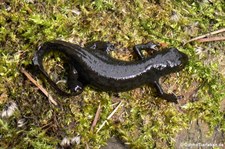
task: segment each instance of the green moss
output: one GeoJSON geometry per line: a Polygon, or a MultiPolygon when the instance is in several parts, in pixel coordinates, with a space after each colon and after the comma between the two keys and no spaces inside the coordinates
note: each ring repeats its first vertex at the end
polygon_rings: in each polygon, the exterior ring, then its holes
{"type": "MultiPolygon", "coordinates": [[[[87,143],[90,148],[98,148],[106,144],[107,139],[111,136],[116,135],[126,143],[135,148],[173,148],[175,143],[174,137],[179,130],[187,128],[190,121],[199,118],[207,122],[212,131],[216,125],[225,131],[224,113],[219,110],[220,102],[224,98],[225,81],[218,68],[219,60],[225,57],[221,54],[225,43],[219,42],[206,44],[194,43],[183,45],[183,43],[193,37],[225,27],[224,17],[225,13],[223,0],[213,1],[213,4],[205,1],[156,1],[136,0],[131,2],[103,0],[67,1],[45,1],[33,2],[13,0],[8,2],[1,2],[0,9],[0,105],[1,112],[8,101],[13,100],[18,104],[20,114],[4,119],[0,119],[0,137],[1,141],[0,146],[5,147],[30,148],[53,148],[59,144],[63,137],[81,136],[81,143],[75,147],[84,148],[87,143]],[[45,86],[58,102],[59,106],[55,107],[48,103],[48,99],[38,91],[36,87],[23,76],[20,71],[21,67],[29,68],[33,55],[39,44],[51,39],[61,39],[82,45],[88,41],[99,40],[109,41],[117,45],[118,49],[114,52],[112,56],[125,60],[133,60],[132,46],[136,44],[151,41],[163,43],[169,46],[174,46],[187,54],[190,60],[185,70],[162,79],[163,87],[169,91],[174,91],[179,95],[184,94],[187,102],[179,105],[168,103],[154,96],[154,89],[147,86],[115,95],[111,93],[99,92],[91,88],[86,88],[84,92],[79,96],[67,98],[59,97],[53,93],[49,85],[39,77],[34,77],[40,83],[45,86]],[[106,119],[121,99],[124,103],[115,114],[98,133],[94,133],[106,119]],[[100,102],[102,106],[99,120],[93,133],[89,130],[100,102]],[[27,121],[26,126],[18,128],[16,123],[19,119],[25,117],[27,121]],[[192,102],[193,93],[199,101],[192,102]],[[200,47],[204,50],[199,52],[195,50],[200,47]]],[[[60,67],[62,59],[46,60],[46,66],[50,71],[56,64],[60,67]]],[[[65,71],[55,67],[56,70],[65,71]]]]}

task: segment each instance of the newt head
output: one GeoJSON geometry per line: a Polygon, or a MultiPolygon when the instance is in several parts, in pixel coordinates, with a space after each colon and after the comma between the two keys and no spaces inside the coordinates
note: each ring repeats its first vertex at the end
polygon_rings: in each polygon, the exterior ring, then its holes
{"type": "Polygon", "coordinates": [[[157,73],[159,73],[161,75],[170,74],[168,73],[176,72],[183,69],[187,64],[188,62],[188,56],[182,52],[175,48],[167,48],[169,49],[164,49],[160,54],[159,52],[155,58],[154,65],[155,70],[156,68],[157,73]]]}
{"type": "Polygon", "coordinates": [[[187,64],[188,62],[188,56],[184,53],[179,51],[178,49],[174,48],[170,48],[166,50],[168,50],[168,52],[166,54],[167,67],[170,67],[172,69],[176,69],[176,71],[183,69],[187,64]]]}

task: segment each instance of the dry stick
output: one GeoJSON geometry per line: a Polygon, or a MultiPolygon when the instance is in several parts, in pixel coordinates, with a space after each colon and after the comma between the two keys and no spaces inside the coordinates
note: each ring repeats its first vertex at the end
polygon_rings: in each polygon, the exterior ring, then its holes
{"type": "Polygon", "coordinates": [[[221,41],[225,40],[225,37],[212,37],[210,38],[203,38],[196,41],[199,42],[206,42],[217,41],[221,41]]]}
{"type": "Polygon", "coordinates": [[[98,129],[96,133],[98,133],[103,127],[106,123],[115,113],[122,104],[122,100],[118,105],[113,111],[102,124],[98,129]]]}
{"type": "Polygon", "coordinates": [[[206,37],[212,35],[217,34],[223,32],[225,32],[225,28],[222,29],[208,33],[194,38],[190,40],[185,43],[184,44],[184,45],[190,42],[198,40],[206,37]]]}
{"type": "Polygon", "coordinates": [[[100,114],[101,108],[101,104],[99,104],[99,105],[94,118],[94,121],[92,122],[91,131],[93,131],[93,130],[96,125],[100,114]]]}
{"type": "Polygon", "coordinates": [[[89,149],[89,147],[88,143],[84,143],[86,144],[86,148],[84,149],[89,149]]]}
{"type": "Polygon", "coordinates": [[[49,101],[55,105],[56,107],[57,105],[57,103],[53,98],[42,86],[37,83],[38,82],[34,80],[28,72],[26,72],[22,67],[21,71],[32,83],[36,86],[48,97],[49,101]]]}

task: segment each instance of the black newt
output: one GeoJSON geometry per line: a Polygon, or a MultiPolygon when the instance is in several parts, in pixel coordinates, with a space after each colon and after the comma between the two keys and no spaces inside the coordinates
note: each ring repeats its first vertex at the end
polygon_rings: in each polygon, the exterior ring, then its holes
{"type": "Polygon", "coordinates": [[[177,97],[173,94],[168,94],[164,92],[159,83],[159,78],[168,74],[182,70],[188,62],[188,57],[183,53],[179,51],[175,48],[168,48],[161,51],[156,52],[152,55],[147,57],[143,57],[142,50],[154,50],[158,45],[150,42],[146,44],[135,45],[133,49],[137,53],[139,59],[135,61],[124,61],[113,58],[108,53],[115,48],[111,43],[102,41],[92,42],[85,45],[85,47],[81,47],[78,45],[63,41],[57,40],[45,42],[39,47],[33,59],[33,63],[41,72],[45,77],[52,87],[59,93],[63,95],[77,95],[81,93],[86,85],[91,85],[91,86],[104,91],[115,91],[113,92],[127,91],[141,86],[148,83],[153,84],[156,88],[158,96],[168,101],[177,103],[177,97]],[[52,81],[44,69],[43,64],[43,58],[46,54],[52,50],[56,50],[64,53],[68,60],[69,69],[67,82],[68,86],[72,93],[70,94],[63,91],[52,81]]]}

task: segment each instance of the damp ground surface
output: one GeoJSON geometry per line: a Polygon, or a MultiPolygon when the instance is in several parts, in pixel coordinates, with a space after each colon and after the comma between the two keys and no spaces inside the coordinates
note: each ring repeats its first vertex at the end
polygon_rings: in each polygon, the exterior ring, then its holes
{"type": "MultiPolygon", "coordinates": [[[[221,0],[198,0],[176,1],[140,0],[126,1],[118,0],[114,1],[106,0],[64,1],[38,0],[0,0],[0,129],[0,148],[109,148],[114,146],[124,148],[167,148],[204,147],[199,145],[208,145],[207,147],[221,148],[225,147],[224,138],[225,124],[224,120],[225,100],[224,92],[225,88],[225,47],[224,41],[202,43],[196,41],[185,44],[191,38],[221,29],[225,27],[225,2],[221,0]],[[135,44],[151,42],[160,43],[162,48],[175,47],[189,56],[189,63],[182,71],[162,77],[160,81],[164,90],[170,93],[172,92],[183,97],[177,104],[167,102],[156,96],[155,89],[148,85],[126,92],[116,93],[102,92],[87,86],[81,95],[72,97],[63,97],[58,95],[54,91],[38,72],[33,68],[32,59],[38,46],[44,42],[55,39],[72,42],[81,46],[88,42],[97,40],[110,41],[117,49],[110,54],[113,58],[129,61],[138,59],[132,49],[135,44]],[[29,74],[51,94],[58,106],[53,105],[44,94],[20,71],[23,67],[29,74]],[[91,126],[99,106],[100,112],[96,126],[91,126]]],[[[65,83],[67,78],[66,65],[62,55],[58,53],[52,53],[44,58],[44,67],[54,81],[62,88],[66,87],[65,83]]],[[[213,36],[225,36],[224,32],[213,36]]],[[[152,54],[146,52],[145,55],[152,54]]]]}

